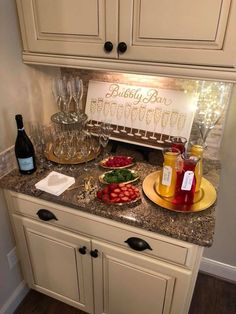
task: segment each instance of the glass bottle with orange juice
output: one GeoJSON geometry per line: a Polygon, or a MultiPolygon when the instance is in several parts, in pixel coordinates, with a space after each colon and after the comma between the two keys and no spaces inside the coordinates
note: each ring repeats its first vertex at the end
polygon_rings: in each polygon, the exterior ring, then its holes
{"type": "Polygon", "coordinates": [[[174,196],[175,192],[176,181],[177,175],[176,166],[177,168],[177,162],[180,155],[180,151],[178,149],[174,148],[167,148],[163,150],[163,154],[164,160],[163,167],[161,172],[160,179],[158,187],[158,194],[159,194],[164,197],[170,197],[174,196]]]}

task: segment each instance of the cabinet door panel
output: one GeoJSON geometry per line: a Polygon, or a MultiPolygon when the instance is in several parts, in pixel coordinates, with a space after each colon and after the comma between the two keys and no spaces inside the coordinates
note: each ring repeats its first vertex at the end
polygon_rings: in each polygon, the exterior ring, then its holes
{"type": "Polygon", "coordinates": [[[235,66],[235,60],[234,56],[236,52],[235,46],[236,42],[234,34],[234,30],[236,26],[236,7],[232,0],[205,0],[195,1],[183,0],[179,1],[171,0],[134,0],[133,4],[128,0],[120,0],[120,19],[125,22],[120,24],[119,40],[127,43],[128,47],[127,51],[119,56],[122,59],[153,61],[157,62],[223,66],[235,66]],[[128,15],[134,17],[128,20],[128,15]]]}
{"type": "Polygon", "coordinates": [[[130,313],[141,314],[146,313],[150,314],[171,313],[184,313],[184,307],[185,305],[183,301],[186,297],[190,282],[191,272],[180,269],[158,261],[154,261],[149,258],[115,247],[97,241],[93,241],[93,249],[99,250],[99,257],[93,260],[94,280],[95,314],[126,314],[130,313]]]}
{"type": "Polygon", "coordinates": [[[112,0],[108,1],[102,0],[24,0],[22,1],[18,0],[18,6],[23,13],[27,43],[26,49],[33,52],[40,52],[60,54],[65,54],[81,56],[109,57],[116,57],[116,49],[106,55],[103,47],[106,41],[117,42],[118,4],[118,0],[112,0]]]}
{"type": "Polygon", "coordinates": [[[78,251],[79,247],[87,246],[87,253],[90,249],[90,240],[81,236],[46,225],[14,214],[13,216],[20,256],[25,278],[30,287],[57,299],[79,308],[89,313],[93,312],[92,270],[91,258],[89,254],[81,255],[78,251]]]}
{"type": "Polygon", "coordinates": [[[138,28],[138,33],[140,38],[164,39],[169,40],[173,39],[180,40],[215,40],[221,8],[221,0],[202,0],[196,1],[182,0],[178,1],[172,0],[149,0],[149,5],[147,5],[145,0],[141,0],[136,5],[136,10],[140,12],[139,20],[136,21],[138,28]],[[203,23],[199,21],[207,21],[207,24],[203,23]]]}
{"type": "Polygon", "coordinates": [[[35,285],[42,287],[76,301],[79,301],[78,287],[77,268],[75,253],[76,247],[51,239],[46,236],[35,233],[35,231],[27,228],[26,233],[34,277],[35,285]],[[63,277],[63,285],[62,282],[62,275],[63,277]]]}

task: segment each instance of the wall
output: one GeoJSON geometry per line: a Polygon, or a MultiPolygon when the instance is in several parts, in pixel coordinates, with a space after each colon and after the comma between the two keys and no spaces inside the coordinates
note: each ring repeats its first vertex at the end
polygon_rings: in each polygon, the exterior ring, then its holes
{"type": "Polygon", "coordinates": [[[236,148],[235,144],[236,126],[236,86],[234,86],[231,103],[228,111],[220,153],[222,165],[218,203],[216,213],[216,226],[214,243],[212,247],[204,250],[204,256],[209,259],[206,263],[204,270],[208,271],[211,266],[217,275],[221,275],[231,280],[236,280],[236,251],[235,247],[236,231],[236,196],[235,192],[236,164],[236,148]],[[218,263],[211,262],[216,260],[218,263]]]}
{"type": "MultiPolygon", "coordinates": [[[[42,122],[47,121],[52,113],[56,110],[52,97],[50,88],[44,88],[50,86],[51,75],[59,69],[53,69],[27,66],[22,63],[21,50],[21,43],[18,28],[15,4],[15,0],[0,0],[0,40],[1,44],[0,53],[0,71],[1,75],[0,88],[0,107],[1,111],[0,120],[0,153],[14,144],[16,133],[16,127],[14,117],[16,113],[22,113],[26,122],[29,120],[38,120],[42,122]]],[[[22,296],[23,287],[21,274],[18,265],[11,270],[9,269],[6,255],[15,246],[11,230],[5,203],[1,191],[0,194],[0,313],[11,313],[16,303],[12,302],[15,297],[22,296]]]]}

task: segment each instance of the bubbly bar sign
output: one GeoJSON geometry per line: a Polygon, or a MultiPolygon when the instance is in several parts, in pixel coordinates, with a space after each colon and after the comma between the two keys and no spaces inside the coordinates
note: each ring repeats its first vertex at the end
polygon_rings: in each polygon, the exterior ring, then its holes
{"type": "Polygon", "coordinates": [[[154,147],[159,146],[163,146],[169,140],[171,136],[183,136],[189,138],[196,108],[197,100],[197,95],[176,90],[144,87],[115,83],[111,83],[96,81],[90,81],[88,91],[86,105],[86,113],[89,119],[89,125],[92,127],[99,127],[100,122],[106,122],[111,123],[113,130],[112,137],[125,141],[142,143],[145,145],[154,147]]]}

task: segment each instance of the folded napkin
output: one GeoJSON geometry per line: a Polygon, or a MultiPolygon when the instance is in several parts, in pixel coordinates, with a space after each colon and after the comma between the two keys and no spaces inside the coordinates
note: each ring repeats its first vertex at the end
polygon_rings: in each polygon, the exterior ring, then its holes
{"type": "Polygon", "coordinates": [[[75,183],[75,179],[72,177],[53,171],[49,173],[49,175],[40,181],[35,184],[35,186],[36,188],[54,195],[58,196],[61,194],[73,184],[75,183]]]}

